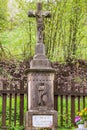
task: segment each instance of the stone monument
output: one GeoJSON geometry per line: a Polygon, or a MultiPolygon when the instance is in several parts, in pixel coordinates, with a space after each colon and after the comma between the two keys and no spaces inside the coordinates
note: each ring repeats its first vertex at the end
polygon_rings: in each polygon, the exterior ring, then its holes
{"type": "Polygon", "coordinates": [[[32,61],[31,61],[30,65],[30,69],[27,71],[28,75],[28,111],[26,112],[25,123],[25,130],[31,130],[35,129],[35,130],[39,128],[40,129],[45,129],[43,128],[55,130],[57,129],[58,120],[57,122],[57,111],[54,110],[54,72],[55,72],[53,68],[52,68],[50,63],[48,59],[45,54],[45,47],[43,43],[43,32],[44,28],[43,19],[46,17],[51,17],[51,15],[49,11],[43,12],[42,9],[42,4],[43,3],[39,2],[37,4],[37,10],[36,12],[32,11],[29,11],[28,16],[31,17],[36,17],[37,29],[37,41],[35,50],[35,54],[32,61]]]}

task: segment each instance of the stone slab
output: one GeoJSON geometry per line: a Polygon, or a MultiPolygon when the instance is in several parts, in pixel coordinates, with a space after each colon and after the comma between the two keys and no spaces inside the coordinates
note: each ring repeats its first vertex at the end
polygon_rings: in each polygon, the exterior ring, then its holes
{"type": "Polygon", "coordinates": [[[58,119],[57,115],[57,111],[53,110],[29,110],[31,111],[27,111],[25,119],[25,127],[26,125],[25,130],[37,130],[37,128],[42,129],[42,128],[46,128],[50,129],[55,130],[58,128],[58,121],[57,117],[58,119]],[[42,119],[40,121],[40,118],[44,118],[42,119]],[[35,116],[36,118],[36,123],[35,120],[35,116]],[[48,123],[46,122],[44,121],[48,121],[48,123]],[[49,117],[49,119],[46,118],[49,117]],[[37,121],[38,119],[38,123],[37,121]],[[49,123],[50,121],[50,125],[49,123]],[[37,116],[39,117],[36,117],[37,116]],[[42,122],[43,121],[45,122],[42,122]]]}

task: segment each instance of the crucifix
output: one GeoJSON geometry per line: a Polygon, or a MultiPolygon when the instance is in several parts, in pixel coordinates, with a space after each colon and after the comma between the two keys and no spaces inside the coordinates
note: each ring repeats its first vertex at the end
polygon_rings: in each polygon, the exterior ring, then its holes
{"type": "Polygon", "coordinates": [[[42,2],[38,2],[37,5],[37,11],[29,11],[28,14],[29,17],[36,17],[37,29],[37,43],[42,44],[43,44],[43,34],[44,26],[43,19],[46,18],[50,18],[51,16],[50,12],[48,11],[43,12],[42,9],[42,2]]]}
{"type": "Polygon", "coordinates": [[[51,64],[48,58],[46,57],[45,52],[45,46],[43,43],[43,38],[44,22],[44,18],[48,18],[52,16],[51,15],[49,11],[42,11],[42,4],[43,3],[39,2],[37,4],[37,10],[35,11],[29,11],[28,16],[30,17],[34,17],[36,18],[37,30],[37,42],[35,48],[35,54],[33,58],[30,63],[30,67],[28,71],[27,69],[28,75],[28,111],[26,112],[25,125],[25,130],[49,129],[53,130],[57,130],[58,126],[57,113],[58,112],[54,110],[54,74],[55,70],[51,67],[51,64]]]}

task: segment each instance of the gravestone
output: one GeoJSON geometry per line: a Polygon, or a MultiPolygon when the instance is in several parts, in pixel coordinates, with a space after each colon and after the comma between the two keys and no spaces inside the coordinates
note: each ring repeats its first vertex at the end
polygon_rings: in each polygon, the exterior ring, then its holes
{"type": "Polygon", "coordinates": [[[43,32],[44,28],[43,19],[46,17],[51,17],[51,15],[49,11],[43,12],[42,9],[42,3],[40,2],[38,3],[37,4],[37,10],[36,12],[32,11],[29,11],[28,16],[31,17],[36,17],[37,29],[37,41],[35,50],[35,54],[33,58],[33,59],[30,64],[30,68],[28,71],[28,111],[26,112],[25,123],[25,130],[31,130],[35,129],[35,130],[39,128],[40,129],[45,129],[43,128],[57,130],[57,122],[58,124],[57,117],[57,111],[54,110],[54,75],[55,71],[54,70],[51,66],[51,64],[45,54],[45,47],[43,43],[43,32]]]}

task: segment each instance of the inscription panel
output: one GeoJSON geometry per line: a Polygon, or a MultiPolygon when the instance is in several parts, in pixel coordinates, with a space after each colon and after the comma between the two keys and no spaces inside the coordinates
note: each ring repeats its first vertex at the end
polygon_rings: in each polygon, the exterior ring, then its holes
{"type": "Polygon", "coordinates": [[[51,128],[53,125],[53,116],[51,115],[33,115],[32,118],[32,123],[33,127],[44,128],[42,127],[47,128],[51,128]]]}

